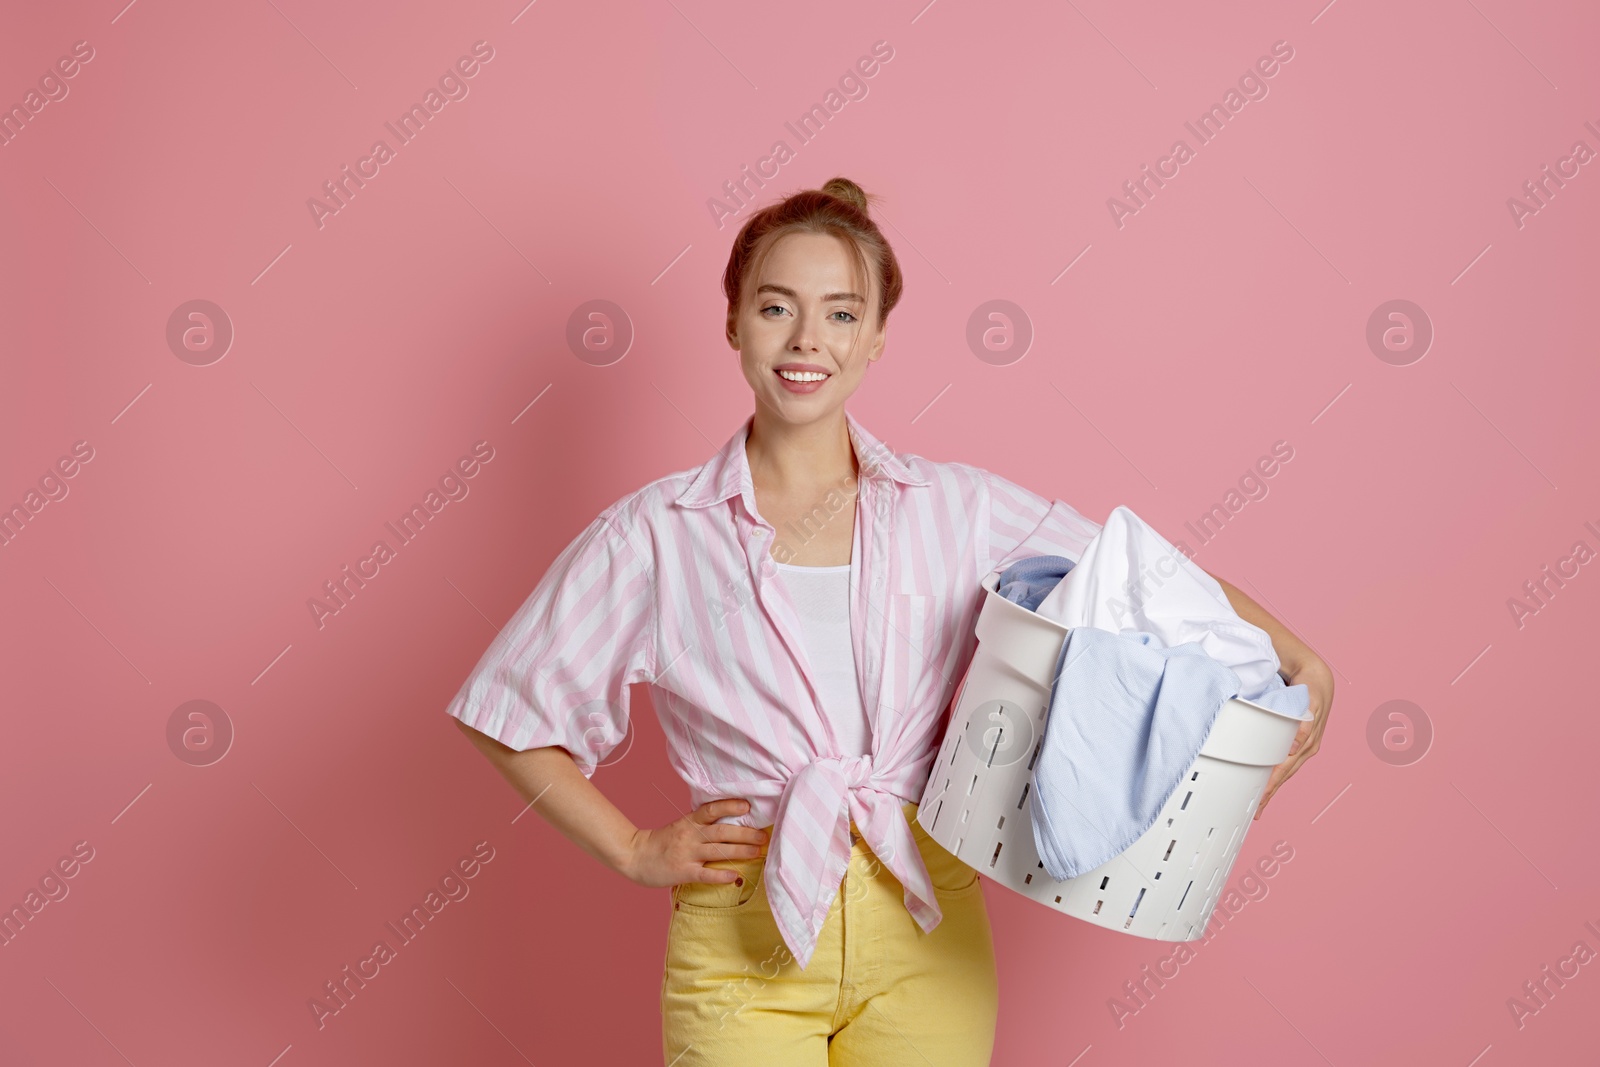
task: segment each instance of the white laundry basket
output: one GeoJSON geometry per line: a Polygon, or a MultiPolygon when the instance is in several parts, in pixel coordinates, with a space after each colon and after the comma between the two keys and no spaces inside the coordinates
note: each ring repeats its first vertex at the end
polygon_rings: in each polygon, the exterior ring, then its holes
{"type": "Polygon", "coordinates": [[[1035,845],[1028,797],[1031,771],[1041,748],[1055,670],[1067,629],[998,594],[998,572],[984,581],[985,599],[976,625],[977,647],[957,695],[950,722],[918,808],[918,821],[935,841],[983,875],[1054,910],[1106,928],[1162,941],[1189,941],[1201,937],[1239,851],[1273,767],[1285,759],[1301,721],[1237,697],[1224,703],[1198,757],[1149,830],[1125,850],[1094,870],[1064,881],[1054,880],[1044,868],[1035,845]]]}

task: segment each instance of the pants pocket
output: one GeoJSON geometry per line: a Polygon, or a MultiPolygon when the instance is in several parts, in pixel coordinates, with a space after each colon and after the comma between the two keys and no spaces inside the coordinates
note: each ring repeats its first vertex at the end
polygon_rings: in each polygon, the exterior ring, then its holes
{"type": "Polygon", "coordinates": [[[712,860],[703,865],[708,868],[735,871],[743,877],[743,885],[734,882],[720,883],[684,882],[673,887],[674,908],[677,912],[697,914],[728,914],[749,910],[757,901],[763,875],[765,856],[746,859],[712,860]]]}
{"type": "Polygon", "coordinates": [[[947,850],[928,834],[919,823],[912,821],[912,830],[935,890],[945,896],[963,895],[976,890],[979,884],[979,876],[976,870],[947,850]]]}

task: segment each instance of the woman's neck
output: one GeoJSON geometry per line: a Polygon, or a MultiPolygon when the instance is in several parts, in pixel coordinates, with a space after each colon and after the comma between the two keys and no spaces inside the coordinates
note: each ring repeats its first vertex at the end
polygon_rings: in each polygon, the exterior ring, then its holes
{"type": "Polygon", "coordinates": [[[803,493],[854,481],[858,475],[858,466],[842,407],[829,417],[801,425],[789,424],[757,407],[746,445],[746,454],[755,487],[781,495],[803,493]]]}

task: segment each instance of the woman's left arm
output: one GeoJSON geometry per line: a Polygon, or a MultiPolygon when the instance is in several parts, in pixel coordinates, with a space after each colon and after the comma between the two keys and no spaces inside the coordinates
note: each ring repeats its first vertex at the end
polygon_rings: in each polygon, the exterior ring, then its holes
{"type": "Polygon", "coordinates": [[[1258,819],[1277,789],[1308,759],[1318,751],[1334,692],[1334,680],[1330,668],[1306,644],[1237,587],[1213,574],[1239,616],[1267,632],[1280,662],[1279,673],[1289,685],[1306,684],[1309,695],[1309,710],[1314,718],[1301,724],[1286,759],[1274,768],[1254,818],[1258,819]]]}

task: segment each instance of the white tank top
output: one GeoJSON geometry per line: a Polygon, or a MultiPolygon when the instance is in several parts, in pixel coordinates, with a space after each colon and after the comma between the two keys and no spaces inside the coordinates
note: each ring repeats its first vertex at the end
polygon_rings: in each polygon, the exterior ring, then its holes
{"type": "Polygon", "coordinates": [[[822,691],[824,714],[828,715],[842,755],[870,755],[871,735],[868,717],[859,693],[849,616],[849,564],[829,567],[802,566],[778,563],[778,571],[802,623],[807,653],[822,691]]]}

